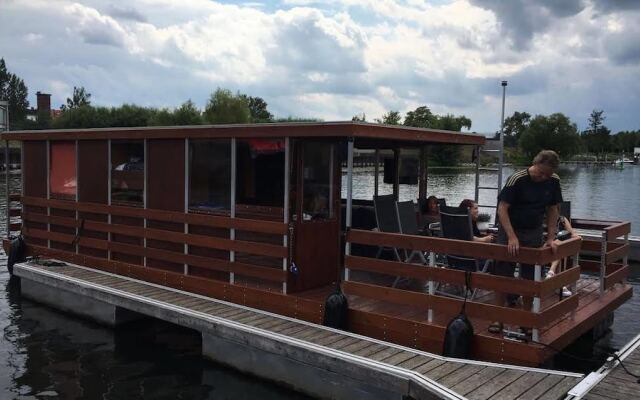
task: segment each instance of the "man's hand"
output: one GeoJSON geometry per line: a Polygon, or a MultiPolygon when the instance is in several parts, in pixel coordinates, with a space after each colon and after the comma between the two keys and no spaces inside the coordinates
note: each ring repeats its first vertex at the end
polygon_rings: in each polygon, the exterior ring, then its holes
{"type": "Polygon", "coordinates": [[[513,235],[508,237],[508,251],[509,255],[515,256],[518,255],[519,251],[519,241],[517,237],[518,236],[513,235]]]}
{"type": "Polygon", "coordinates": [[[558,245],[554,239],[547,239],[543,247],[550,247],[552,251],[553,254],[557,253],[558,245]]]}

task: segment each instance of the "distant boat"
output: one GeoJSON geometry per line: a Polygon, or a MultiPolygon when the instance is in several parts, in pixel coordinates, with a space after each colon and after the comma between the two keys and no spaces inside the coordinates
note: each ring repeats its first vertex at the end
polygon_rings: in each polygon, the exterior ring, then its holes
{"type": "Polygon", "coordinates": [[[613,165],[628,164],[633,164],[634,162],[634,160],[629,159],[625,157],[621,158],[623,159],[618,159],[614,161],[613,160],[613,165]]]}

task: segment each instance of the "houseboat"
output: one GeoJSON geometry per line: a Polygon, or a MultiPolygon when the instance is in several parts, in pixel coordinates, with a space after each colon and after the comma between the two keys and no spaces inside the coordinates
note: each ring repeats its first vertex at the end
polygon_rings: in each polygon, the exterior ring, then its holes
{"type": "MultiPolygon", "coordinates": [[[[428,154],[447,146],[471,146],[477,154],[489,145],[484,135],[356,122],[307,123],[25,131],[2,133],[1,139],[20,142],[23,166],[21,193],[9,188],[8,230],[21,230],[28,255],[54,259],[316,323],[325,321],[325,300],[339,285],[348,298],[347,331],[440,355],[448,322],[460,312],[463,302],[474,331],[471,358],[530,366],[540,366],[583,334],[606,325],[612,312],[632,296],[632,288],[626,284],[629,222],[573,219],[574,226],[601,232],[597,238],[564,240],[554,255],[550,249],[523,248],[518,256],[510,256],[505,246],[430,235],[398,225],[403,229],[387,229],[374,199],[380,199],[378,165],[383,165],[394,190],[387,202],[392,221],[408,208],[398,202],[402,185],[418,188],[413,198],[420,204],[427,198],[428,154]],[[465,272],[448,264],[449,255],[475,259],[535,264],[535,281],[494,276],[480,270],[465,272]],[[355,196],[353,152],[365,150],[388,156],[384,163],[375,163],[372,192],[355,196]],[[533,297],[532,309],[494,305],[495,292],[533,297]],[[508,327],[532,327],[531,341],[487,330],[493,320],[500,320],[508,327]],[[566,267],[550,279],[544,279],[543,268],[558,258],[566,267]],[[459,289],[466,285],[475,290],[473,298],[459,297],[459,289]],[[557,295],[565,285],[573,292],[568,298],[557,295]]],[[[419,207],[408,209],[419,228],[419,207]]],[[[3,246],[10,251],[9,237],[3,246]]]]}

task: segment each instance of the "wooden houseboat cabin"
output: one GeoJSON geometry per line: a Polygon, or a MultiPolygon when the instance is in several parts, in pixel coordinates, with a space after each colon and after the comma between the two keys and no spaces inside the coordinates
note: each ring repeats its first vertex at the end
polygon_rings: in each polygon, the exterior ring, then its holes
{"type": "Polygon", "coordinates": [[[517,257],[508,256],[505,246],[419,235],[410,230],[379,229],[372,199],[379,189],[377,162],[372,178],[374,191],[365,193],[354,185],[353,152],[364,149],[390,155],[384,166],[393,188],[393,200],[398,200],[403,178],[403,164],[410,171],[407,182],[418,185],[412,199],[426,199],[427,166],[425,154],[444,145],[486,146],[486,138],[473,134],[353,122],[204,126],[8,132],[1,139],[22,142],[22,193],[10,195],[10,230],[22,229],[29,255],[53,258],[318,323],[323,321],[325,298],[334,290],[338,277],[349,300],[348,331],[440,354],[446,325],[459,311],[464,300],[447,292],[465,284],[465,272],[447,266],[447,255],[536,264],[536,281],[494,276],[480,271],[471,273],[470,287],[478,290],[465,309],[474,326],[473,357],[477,359],[538,366],[554,356],[551,348],[562,349],[583,334],[603,324],[616,308],[632,296],[632,288],[623,282],[628,272],[627,261],[629,223],[574,220],[575,226],[601,230],[601,241],[574,239],[563,242],[554,256],[550,249],[523,249],[517,257]],[[500,320],[510,327],[533,327],[533,339],[541,343],[515,341],[487,331],[491,320],[500,320]],[[495,291],[534,297],[532,310],[493,305],[495,291]],[[558,257],[567,261],[565,270],[545,280],[541,269],[558,257]],[[404,255],[396,259],[377,249],[395,249],[404,255]],[[556,293],[565,285],[574,293],[565,299],[556,293]],[[405,255],[416,251],[420,255],[407,262],[405,255]],[[591,258],[577,256],[581,251],[591,258]]]}

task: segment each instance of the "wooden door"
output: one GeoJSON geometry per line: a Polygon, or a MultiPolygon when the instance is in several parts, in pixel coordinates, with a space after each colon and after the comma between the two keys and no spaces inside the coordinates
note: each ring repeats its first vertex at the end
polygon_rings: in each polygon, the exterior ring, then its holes
{"type": "Polygon", "coordinates": [[[294,159],[292,175],[292,195],[293,255],[292,260],[295,265],[288,278],[288,292],[292,293],[328,285],[336,281],[340,268],[340,201],[341,179],[338,147],[336,143],[318,141],[300,140],[294,143],[294,159]]]}

